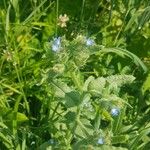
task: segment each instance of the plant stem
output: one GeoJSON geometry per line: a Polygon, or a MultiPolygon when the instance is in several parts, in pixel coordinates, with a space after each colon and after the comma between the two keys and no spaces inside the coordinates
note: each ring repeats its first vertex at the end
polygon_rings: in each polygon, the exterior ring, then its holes
{"type": "Polygon", "coordinates": [[[58,20],[58,14],[59,4],[59,0],[57,0],[56,3],[56,14],[55,27],[55,35],[57,38],[58,34],[58,28],[57,24],[58,20]]]}

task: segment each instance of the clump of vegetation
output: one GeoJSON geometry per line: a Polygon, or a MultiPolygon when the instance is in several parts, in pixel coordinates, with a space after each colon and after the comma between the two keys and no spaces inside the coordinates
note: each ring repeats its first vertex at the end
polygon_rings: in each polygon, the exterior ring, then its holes
{"type": "Polygon", "coordinates": [[[149,50],[150,28],[149,29],[150,7],[148,1],[130,1],[126,2],[122,0],[113,1],[105,0],[101,1],[81,0],[74,1],[46,0],[30,0],[26,1],[10,0],[0,1],[0,54],[1,52],[0,62],[0,149],[12,149],[16,150],[37,149],[41,150],[54,149],[70,150],[83,149],[96,149],[145,150],[150,148],[150,123],[149,119],[150,93],[149,56],[150,56],[149,50]]]}

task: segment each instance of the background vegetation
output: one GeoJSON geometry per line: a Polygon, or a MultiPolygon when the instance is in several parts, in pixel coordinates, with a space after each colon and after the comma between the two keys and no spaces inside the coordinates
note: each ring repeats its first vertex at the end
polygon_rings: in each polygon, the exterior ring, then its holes
{"type": "Polygon", "coordinates": [[[93,150],[98,149],[123,150],[127,149],[132,150],[146,150],[150,149],[150,78],[149,70],[150,64],[150,4],[149,0],[49,0],[1,0],[0,5],[0,107],[0,149],[5,150],[9,149],[20,150],[41,150],[56,149],[60,150],[79,149],[93,150]]]}

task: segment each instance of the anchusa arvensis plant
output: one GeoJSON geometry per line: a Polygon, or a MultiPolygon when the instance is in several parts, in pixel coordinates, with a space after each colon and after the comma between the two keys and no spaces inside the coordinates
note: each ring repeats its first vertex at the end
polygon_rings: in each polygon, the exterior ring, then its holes
{"type": "MultiPolygon", "coordinates": [[[[56,130],[59,130],[59,125],[64,128],[62,133],[56,133],[52,136],[56,139],[58,135],[60,138],[65,137],[65,143],[71,144],[72,140],[74,141],[74,146],[79,150],[78,144],[90,139],[97,131],[101,131],[103,136],[105,134],[105,139],[102,137],[97,138],[93,145],[100,147],[104,145],[111,145],[113,136],[114,136],[112,128],[114,128],[115,122],[117,120],[123,106],[127,104],[123,98],[119,97],[120,90],[123,85],[132,83],[135,78],[131,75],[111,75],[106,73],[104,77],[101,70],[105,68],[101,63],[103,55],[101,54],[105,53],[105,49],[103,46],[96,44],[93,38],[80,35],[70,41],[63,37],[54,37],[50,43],[50,48],[54,57],[52,68],[49,71],[49,76],[52,78],[48,78],[50,83],[51,89],[53,94],[53,98],[60,113],[56,113],[58,118],[56,130]],[[108,121],[108,126],[103,123],[108,121]],[[110,122],[112,122],[113,126],[109,126],[110,122]],[[107,130],[103,130],[104,127],[107,130]],[[107,133],[109,135],[107,138],[107,133]],[[54,76],[51,75],[54,73],[54,76]],[[61,107],[57,106],[61,105],[61,107]]],[[[64,141],[60,139],[59,144],[63,146],[64,141]]]]}

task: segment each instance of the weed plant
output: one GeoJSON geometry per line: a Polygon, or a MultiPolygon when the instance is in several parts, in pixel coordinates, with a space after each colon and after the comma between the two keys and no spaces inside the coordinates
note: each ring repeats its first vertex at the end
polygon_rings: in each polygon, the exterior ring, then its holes
{"type": "Polygon", "coordinates": [[[0,5],[0,107],[0,150],[102,150],[150,150],[150,76],[149,71],[150,61],[150,22],[150,4],[149,0],[93,0],[78,0],[74,1],[60,0],[1,0],[0,5]]]}

